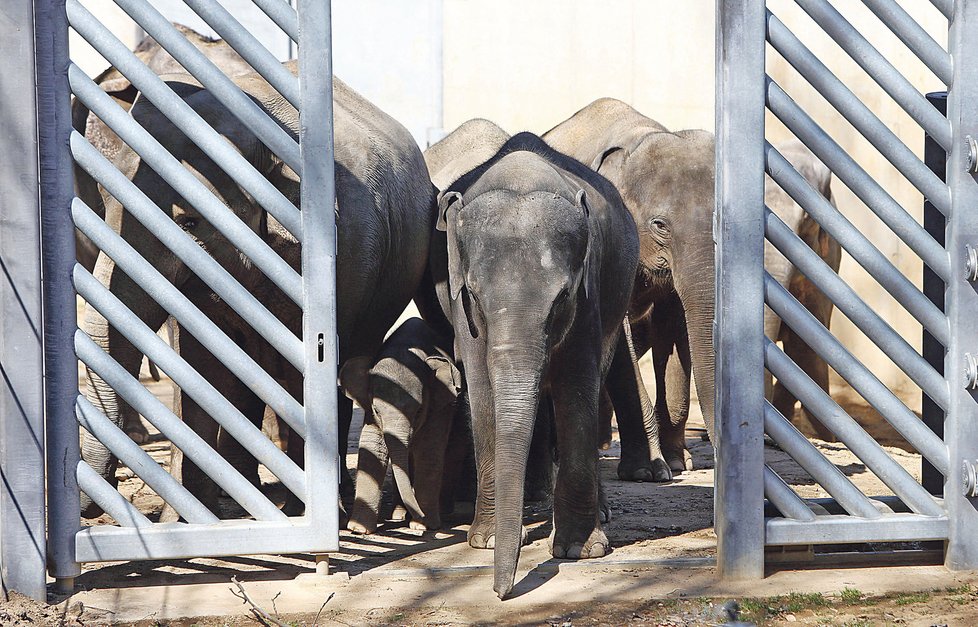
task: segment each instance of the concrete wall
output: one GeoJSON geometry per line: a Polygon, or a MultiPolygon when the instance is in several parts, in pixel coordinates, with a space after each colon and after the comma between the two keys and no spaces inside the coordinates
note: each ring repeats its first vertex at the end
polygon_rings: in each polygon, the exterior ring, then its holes
{"type": "MultiPolygon", "coordinates": [[[[336,70],[340,76],[406,125],[423,146],[443,125],[446,131],[473,117],[488,117],[512,132],[525,129],[543,132],[600,96],[616,96],[673,129],[696,128],[714,129],[714,0],[493,0],[333,0],[336,70]],[[436,97],[443,81],[443,97],[436,97]]],[[[921,218],[922,197],[773,51],[769,52],[769,73],[916,218],[921,218]]],[[[769,0],[770,8],[916,152],[922,152],[923,133],[791,0],[769,0]]],[[[940,90],[943,86],[860,2],[834,3],[922,91],[940,90]]],[[[922,264],[838,180],[833,188],[840,208],[900,268],[919,285],[922,264]]],[[[841,274],[916,347],[920,344],[920,327],[850,258],[844,256],[841,274]]],[[[841,315],[835,315],[831,329],[891,387],[900,388],[906,383],[901,373],[841,315]]],[[[928,1],[899,0],[943,46],[946,42],[946,21],[928,1]]],[[[110,0],[85,0],[95,13],[105,18],[128,43],[134,42],[137,32],[110,0]]],[[[788,136],[787,131],[769,115],[768,137],[775,142],[788,136]]],[[[250,21],[255,9],[244,12],[246,0],[221,0],[250,21]]],[[[100,59],[83,58],[81,66],[94,74],[105,65],[100,59]]],[[[280,57],[287,42],[280,37],[268,40],[280,57]]],[[[155,5],[183,7],[171,0],[155,0],[155,5]]],[[[72,40],[80,59],[84,48],[72,40]]],[[[184,13],[169,13],[175,19],[187,19],[184,13]]]]}

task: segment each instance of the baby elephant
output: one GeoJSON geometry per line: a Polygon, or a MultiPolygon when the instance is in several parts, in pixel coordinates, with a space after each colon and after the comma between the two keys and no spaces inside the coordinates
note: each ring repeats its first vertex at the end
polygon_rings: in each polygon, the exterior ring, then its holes
{"type": "Polygon", "coordinates": [[[420,318],[411,318],[404,322],[386,341],[375,365],[367,372],[344,369],[339,373],[343,389],[365,410],[364,426],[360,437],[356,481],[356,497],[347,528],[354,533],[371,533],[376,529],[384,479],[390,461],[399,496],[410,516],[412,529],[436,529],[440,527],[440,500],[445,456],[462,379],[452,359],[445,340],[439,336],[420,318]]]}

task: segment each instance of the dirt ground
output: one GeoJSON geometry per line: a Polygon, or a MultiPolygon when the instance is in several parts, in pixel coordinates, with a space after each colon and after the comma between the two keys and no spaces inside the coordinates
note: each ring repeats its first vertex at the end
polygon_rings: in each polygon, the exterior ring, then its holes
{"type": "MultiPolygon", "coordinates": [[[[562,625],[618,624],[709,625],[737,619],[758,624],[890,625],[978,624],[978,579],[957,578],[942,570],[920,579],[919,568],[900,571],[797,571],[769,576],[762,588],[726,589],[715,585],[716,536],[713,531],[713,450],[702,438],[703,424],[695,410],[687,436],[696,469],[667,484],[628,483],[617,480],[618,441],[601,454],[600,468],[614,518],[604,527],[614,551],[604,558],[579,563],[552,559],[545,544],[551,529],[549,504],[529,503],[525,512],[531,544],[523,549],[514,600],[500,603],[491,592],[492,553],[467,547],[465,519],[449,520],[443,530],[422,534],[394,521],[363,538],[341,531],[341,552],[330,556],[330,576],[316,578],[313,555],[264,556],[148,562],[88,564],[76,582],[78,591],[71,599],[52,598],[58,606],[41,606],[20,597],[0,606],[0,625],[106,625],[242,625],[269,624],[310,625],[345,624],[464,624],[493,622],[562,625]],[[268,618],[257,617],[230,581],[235,577],[268,618]]],[[[816,446],[868,495],[887,495],[891,492],[841,444],[815,441],[816,446]]],[[[829,496],[793,461],[769,441],[765,449],[766,462],[804,498],[829,496]]],[[[121,492],[152,519],[162,511],[162,500],[124,466],[118,471],[121,492]]],[[[875,430],[880,416],[858,399],[841,391],[834,396],[855,418],[875,430]]],[[[920,473],[920,456],[901,448],[887,447],[888,452],[916,478],[920,473]]],[[[157,436],[145,448],[160,464],[168,463],[169,443],[157,436]]],[[[172,397],[169,381],[151,382],[144,367],[143,380],[165,403],[172,397]]],[[[269,495],[280,502],[285,492],[265,474],[269,495]]],[[[348,465],[354,468],[357,427],[351,432],[348,465]]],[[[925,547],[902,547],[934,562],[925,547]]],[[[899,438],[881,437],[884,442],[899,443],[899,438]]],[[[112,523],[107,517],[93,523],[112,523]]]]}

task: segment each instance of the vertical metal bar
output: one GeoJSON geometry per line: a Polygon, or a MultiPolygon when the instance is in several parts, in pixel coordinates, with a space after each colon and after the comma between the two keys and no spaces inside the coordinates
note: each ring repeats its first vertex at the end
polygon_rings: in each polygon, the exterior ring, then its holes
{"type": "Polygon", "coordinates": [[[15,591],[45,601],[45,520],[43,386],[40,238],[38,183],[36,95],[34,85],[33,1],[17,0],[5,3],[3,10],[3,31],[0,35],[0,58],[17,60],[21,65],[16,71],[9,67],[0,73],[0,154],[17,156],[0,167],[0,348],[0,372],[3,380],[0,389],[0,577],[4,599],[8,591],[15,591]]]}
{"type": "Polygon", "coordinates": [[[74,402],[78,392],[78,373],[72,338],[77,327],[75,294],[71,278],[75,257],[75,233],[69,206],[73,197],[73,165],[69,149],[69,137],[72,130],[68,81],[68,28],[64,0],[35,0],[38,103],[42,229],[45,384],[47,442],[49,570],[63,588],[70,588],[81,567],[75,560],[75,535],[80,528],[80,509],[76,465],[79,458],[79,431],[74,412],[74,402]]]}
{"type": "Polygon", "coordinates": [[[304,300],[303,317],[303,336],[306,358],[303,397],[306,428],[305,455],[306,497],[306,515],[310,517],[313,531],[324,542],[338,550],[338,440],[336,387],[338,351],[336,329],[336,228],[334,216],[335,194],[333,141],[333,116],[330,1],[300,0],[298,4],[299,36],[300,130],[302,231],[304,235],[301,264],[304,300]]]}
{"type": "Polygon", "coordinates": [[[730,0],[717,3],[717,120],[716,209],[718,213],[715,347],[716,351],[716,452],[715,527],[718,538],[718,572],[726,580],[763,578],[764,569],[763,462],[764,366],[763,304],[764,178],[765,3],[752,0],[730,0]]]}
{"type": "MultiPolygon", "coordinates": [[[[946,168],[947,152],[932,138],[925,134],[924,153],[925,165],[943,181],[946,181],[946,168]]],[[[942,213],[932,203],[930,199],[924,198],[924,226],[927,231],[941,246],[945,246],[945,233],[947,221],[942,213]]],[[[945,284],[936,273],[924,263],[923,268],[923,294],[943,312],[945,311],[945,284]]],[[[921,412],[924,423],[939,437],[943,439],[945,414],[942,408],[924,392],[922,396],[921,412]]],[[[939,374],[944,375],[944,363],[945,347],[930,333],[923,329],[922,348],[923,357],[939,374]]],[[[926,459],[922,457],[922,485],[932,494],[939,496],[943,494],[944,477],[926,459]]],[[[927,93],[927,98],[944,116],[947,112],[947,92],[927,93]]]]}
{"type": "Polygon", "coordinates": [[[978,49],[973,45],[978,38],[978,1],[953,2],[953,15],[950,26],[949,45],[954,62],[954,73],[948,96],[948,116],[953,136],[947,166],[947,177],[952,196],[952,207],[946,241],[952,270],[946,293],[946,305],[951,331],[951,340],[945,360],[945,372],[950,385],[951,403],[945,425],[945,438],[949,447],[951,471],[946,479],[944,494],[949,520],[949,536],[945,559],[946,567],[956,569],[978,569],[978,501],[960,469],[973,468],[978,458],[978,393],[967,380],[967,357],[978,354],[978,292],[966,276],[967,259],[966,246],[978,246],[978,215],[974,212],[978,202],[978,182],[971,170],[966,137],[978,137],[978,116],[974,115],[974,103],[978,101],[978,49]]]}

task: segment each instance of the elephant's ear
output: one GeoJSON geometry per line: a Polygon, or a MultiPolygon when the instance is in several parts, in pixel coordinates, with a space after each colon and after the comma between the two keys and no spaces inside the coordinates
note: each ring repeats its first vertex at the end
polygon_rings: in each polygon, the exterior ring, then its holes
{"type": "Polygon", "coordinates": [[[617,180],[617,176],[624,164],[627,154],[625,149],[620,146],[614,146],[607,149],[595,158],[590,165],[591,169],[603,175],[613,181],[617,180]]]}
{"type": "Polygon", "coordinates": [[[592,290],[592,281],[590,267],[593,243],[593,229],[589,221],[590,211],[585,191],[583,188],[577,193],[576,200],[576,204],[583,210],[585,217],[588,231],[587,236],[587,245],[583,262],[582,276],[581,281],[583,284],[585,292],[585,298],[589,298],[592,290]]]}
{"type": "Polygon", "coordinates": [[[347,397],[357,402],[368,416],[372,405],[372,400],[370,388],[370,359],[366,357],[358,357],[345,361],[338,374],[339,383],[347,397]]]}
{"type": "Polygon", "coordinates": [[[453,396],[457,396],[462,387],[462,379],[460,373],[451,359],[440,355],[433,355],[425,358],[425,362],[432,370],[435,376],[437,382],[444,386],[453,396]]]}
{"type": "Polygon", "coordinates": [[[457,300],[463,286],[462,272],[456,234],[457,214],[462,208],[462,197],[460,193],[453,191],[440,194],[438,201],[438,210],[439,216],[436,228],[447,233],[447,246],[450,295],[452,300],[457,300]]]}

